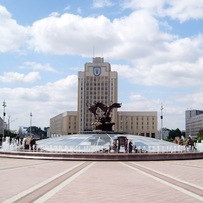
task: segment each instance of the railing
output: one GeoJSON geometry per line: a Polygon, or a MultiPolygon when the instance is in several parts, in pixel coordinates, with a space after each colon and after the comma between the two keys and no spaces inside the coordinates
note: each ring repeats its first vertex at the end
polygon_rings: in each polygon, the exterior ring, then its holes
{"type": "MultiPolygon", "coordinates": [[[[32,150],[30,149],[24,149],[23,146],[19,147],[19,145],[17,149],[11,148],[13,147],[5,149],[6,151],[13,150],[28,152],[38,152],[57,153],[116,153],[115,151],[111,150],[111,151],[103,146],[88,146],[90,145],[82,146],[77,146],[77,149],[75,146],[57,145],[41,145],[39,146],[38,146],[32,150]]],[[[186,146],[182,146],[178,145],[179,146],[147,146],[149,147],[141,146],[137,146],[136,149],[134,149],[133,148],[132,153],[174,153],[199,152],[199,150],[191,150],[184,147],[186,146]]],[[[127,151],[123,151],[122,149],[121,153],[130,153],[127,151]]]]}
{"type": "MultiPolygon", "coordinates": [[[[2,146],[0,150],[3,151],[16,151],[37,152],[45,152],[50,153],[48,152],[55,153],[63,152],[66,153],[116,153],[116,151],[112,150],[107,146],[91,145],[79,145],[75,146],[65,145],[34,145],[32,150],[31,148],[28,149],[24,149],[24,146],[19,143],[14,142],[14,143],[7,142],[3,142],[2,146]]],[[[185,146],[181,145],[172,145],[158,146],[154,145],[148,146],[137,146],[133,148],[132,153],[172,153],[199,152],[203,152],[203,143],[198,143],[197,142],[196,149],[190,148],[186,148],[185,146]]],[[[122,149],[122,153],[128,153],[128,151],[123,151],[122,149]]]]}

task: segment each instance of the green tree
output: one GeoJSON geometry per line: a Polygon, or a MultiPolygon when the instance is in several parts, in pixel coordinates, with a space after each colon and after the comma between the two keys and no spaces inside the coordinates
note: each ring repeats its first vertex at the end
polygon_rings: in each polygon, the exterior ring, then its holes
{"type": "Polygon", "coordinates": [[[181,137],[182,135],[182,133],[178,127],[176,130],[173,129],[169,131],[169,134],[168,139],[170,139],[174,140],[176,136],[177,137],[181,137]]]}
{"type": "Polygon", "coordinates": [[[200,142],[201,142],[202,139],[203,141],[203,129],[200,129],[197,136],[197,141],[200,142]]]}
{"type": "Polygon", "coordinates": [[[29,135],[31,129],[31,133],[35,135],[39,136],[40,139],[46,138],[47,132],[46,132],[40,128],[35,126],[30,126],[32,127],[27,128],[27,132],[29,135]]]}

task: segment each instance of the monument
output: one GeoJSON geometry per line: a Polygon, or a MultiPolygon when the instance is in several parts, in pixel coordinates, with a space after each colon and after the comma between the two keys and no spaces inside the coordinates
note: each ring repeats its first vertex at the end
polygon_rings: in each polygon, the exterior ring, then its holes
{"type": "MultiPolygon", "coordinates": [[[[108,106],[100,102],[94,102],[96,103],[88,108],[94,115],[95,119],[96,120],[92,123],[93,125],[93,131],[105,131],[112,132],[113,130],[112,128],[114,124],[116,123],[111,121],[111,113],[114,108],[119,108],[121,107],[121,103],[113,103],[112,105],[108,106]],[[101,114],[100,116],[97,112],[98,109],[101,109],[103,112],[102,116],[101,114]]],[[[113,140],[110,146],[110,151],[119,152],[120,152],[121,149],[124,149],[121,151],[125,152],[127,151],[128,141],[127,137],[125,136],[117,136],[112,139],[113,140]]]]}
{"type": "Polygon", "coordinates": [[[114,108],[119,108],[121,107],[121,103],[113,103],[113,104],[109,106],[102,104],[104,103],[98,102],[94,102],[96,103],[88,108],[90,112],[92,112],[94,114],[95,120],[92,124],[93,124],[93,130],[108,131],[113,131],[112,128],[114,124],[115,126],[115,122],[112,122],[111,119],[111,113],[114,108]],[[101,109],[103,111],[103,115],[99,115],[97,112],[98,109],[101,109]]]}

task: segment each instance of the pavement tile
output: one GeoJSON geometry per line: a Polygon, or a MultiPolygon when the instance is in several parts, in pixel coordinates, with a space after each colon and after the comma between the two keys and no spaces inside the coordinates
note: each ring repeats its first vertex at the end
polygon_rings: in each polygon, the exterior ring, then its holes
{"type": "MultiPolygon", "coordinates": [[[[143,173],[139,170],[126,166],[126,164],[133,163],[131,166],[136,165],[136,164],[153,170],[166,175],[183,180],[201,187],[203,186],[203,180],[202,176],[203,166],[203,160],[186,160],[184,161],[161,161],[139,162],[117,162],[108,161],[96,162],[81,174],[78,174],[76,178],[62,187],[59,191],[53,192],[53,196],[50,196],[46,202],[53,203],[65,203],[70,202],[75,203],[79,202],[88,203],[94,203],[113,202],[121,203],[125,202],[152,203],[161,203],[170,202],[177,203],[181,202],[188,203],[197,203],[201,201],[194,197],[162,182],[161,181],[143,173]]],[[[37,185],[42,182],[63,172],[81,162],[77,161],[68,161],[36,160],[22,159],[0,158],[0,178],[1,182],[0,193],[0,203],[28,189],[37,185]]]]}

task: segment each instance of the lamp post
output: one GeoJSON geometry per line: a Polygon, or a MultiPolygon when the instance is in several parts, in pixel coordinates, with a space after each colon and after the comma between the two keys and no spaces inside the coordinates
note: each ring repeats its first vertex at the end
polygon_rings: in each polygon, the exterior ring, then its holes
{"type": "Polygon", "coordinates": [[[191,129],[192,125],[191,118],[192,117],[191,114],[191,109],[190,111],[190,136],[192,136],[191,133],[191,129]]]}
{"type": "Polygon", "coordinates": [[[31,135],[31,131],[32,119],[32,112],[30,112],[30,137],[31,135]]]}
{"type": "Polygon", "coordinates": [[[6,103],[4,99],[3,103],[2,107],[3,105],[3,136],[2,143],[4,141],[5,133],[4,129],[5,127],[5,118],[6,114],[5,111],[6,103]]]}
{"type": "Polygon", "coordinates": [[[163,138],[163,111],[162,113],[163,109],[163,106],[161,104],[161,118],[160,116],[161,120],[161,141],[163,138]]]}

